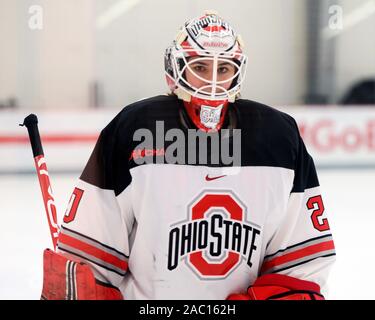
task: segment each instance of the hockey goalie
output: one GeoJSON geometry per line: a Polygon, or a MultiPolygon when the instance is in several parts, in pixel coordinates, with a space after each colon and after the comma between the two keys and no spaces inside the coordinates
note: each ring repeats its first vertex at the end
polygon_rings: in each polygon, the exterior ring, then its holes
{"type": "Polygon", "coordinates": [[[56,251],[44,251],[44,270],[43,299],[183,299],[300,300],[323,299],[330,269],[335,259],[335,249],[314,163],[305,146],[293,117],[271,107],[239,97],[248,61],[241,38],[228,23],[215,13],[207,12],[200,17],[187,21],[165,53],[165,72],[170,93],[146,99],[127,106],[102,130],[92,154],[74,189],[58,235],[56,251]],[[224,155],[227,147],[231,152],[232,163],[224,155]],[[204,145],[197,142],[206,137],[204,145]]]}

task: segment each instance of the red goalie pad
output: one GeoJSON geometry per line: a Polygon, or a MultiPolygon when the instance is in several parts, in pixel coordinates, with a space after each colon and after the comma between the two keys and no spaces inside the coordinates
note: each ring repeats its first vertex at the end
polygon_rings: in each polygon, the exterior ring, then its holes
{"type": "Polygon", "coordinates": [[[112,286],[101,282],[96,279],[89,265],[87,264],[48,249],[45,249],[43,257],[44,260],[43,265],[43,286],[41,298],[43,300],[119,300],[123,299],[122,295],[118,288],[112,286]]]}
{"type": "Polygon", "coordinates": [[[320,287],[315,283],[279,274],[270,274],[259,277],[253,285],[248,288],[247,294],[232,294],[226,299],[231,300],[324,300],[324,296],[320,292],[320,287]]]}

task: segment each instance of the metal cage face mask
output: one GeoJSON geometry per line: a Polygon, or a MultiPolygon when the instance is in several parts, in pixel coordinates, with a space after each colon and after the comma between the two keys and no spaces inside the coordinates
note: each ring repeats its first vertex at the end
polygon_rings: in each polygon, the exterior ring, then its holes
{"type": "Polygon", "coordinates": [[[175,83],[180,89],[193,96],[198,98],[210,100],[230,100],[238,94],[246,73],[246,57],[241,54],[212,54],[205,52],[193,52],[199,54],[193,57],[190,50],[183,50],[181,56],[181,51],[177,55],[172,55],[172,61],[175,72],[175,83]]]}
{"type": "Polygon", "coordinates": [[[242,48],[243,44],[240,36],[236,35],[231,26],[216,15],[209,14],[200,18],[189,21],[185,25],[180,31],[176,39],[171,46],[167,48],[165,56],[165,69],[168,84],[171,90],[184,100],[189,100],[190,96],[202,99],[214,101],[219,101],[223,100],[234,101],[239,92],[245,77],[247,57],[242,52],[242,48]]]}

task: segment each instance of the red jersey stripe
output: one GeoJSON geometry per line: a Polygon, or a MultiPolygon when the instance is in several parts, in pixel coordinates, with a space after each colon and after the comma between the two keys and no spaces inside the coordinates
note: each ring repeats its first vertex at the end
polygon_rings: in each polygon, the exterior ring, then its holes
{"type": "Polygon", "coordinates": [[[69,246],[73,247],[82,251],[104,262],[112,265],[124,271],[128,270],[128,266],[127,262],[122,260],[115,256],[97,248],[80,240],[74,238],[66,234],[60,233],[59,236],[59,242],[69,246]]]}
{"type": "Polygon", "coordinates": [[[334,250],[334,244],[333,240],[328,241],[316,244],[297,250],[275,258],[269,261],[264,263],[260,272],[263,273],[272,268],[294,260],[300,259],[323,251],[334,250]]]}

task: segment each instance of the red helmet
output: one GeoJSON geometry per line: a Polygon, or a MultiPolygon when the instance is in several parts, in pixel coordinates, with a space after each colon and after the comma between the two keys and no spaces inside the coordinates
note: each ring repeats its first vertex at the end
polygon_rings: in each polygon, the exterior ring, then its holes
{"type": "Polygon", "coordinates": [[[166,49],[165,58],[165,69],[167,82],[171,91],[184,101],[190,116],[197,126],[203,129],[219,129],[218,126],[221,122],[227,103],[232,102],[239,96],[241,85],[245,77],[247,57],[243,53],[243,43],[240,36],[236,34],[232,27],[215,13],[207,12],[204,16],[187,21],[181,29],[172,44],[166,49]],[[211,72],[208,76],[202,76],[195,68],[191,68],[193,64],[209,65],[211,72]],[[218,71],[223,64],[233,70],[224,78],[218,71]],[[200,83],[199,87],[187,79],[187,73],[191,74],[200,83]]]}

